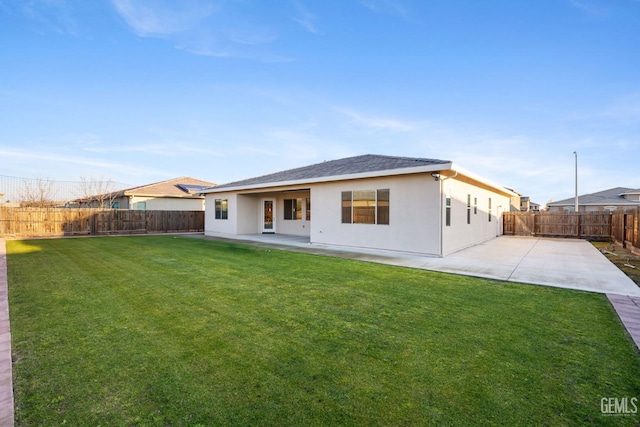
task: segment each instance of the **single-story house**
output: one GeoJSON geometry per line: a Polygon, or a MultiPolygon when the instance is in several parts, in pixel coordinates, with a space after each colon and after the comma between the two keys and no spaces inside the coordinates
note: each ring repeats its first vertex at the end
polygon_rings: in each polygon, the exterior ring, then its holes
{"type": "Polygon", "coordinates": [[[503,187],[456,166],[451,161],[420,158],[395,157],[370,154],[330,161],[220,185],[202,191],[206,198],[205,223],[205,235],[241,235],[265,233],[277,233],[309,237],[310,243],[400,251],[437,256],[442,256],[496,237],[501,234],[502,212],[510,210],[510,202],[515,193],[503,187]]]}
{"type": "Polygon", "coordinates": [[[205,197],[199,192],[206,188],[215,187],[214,183],[188,177],[182,177],[173,179],[90,197],[77,200],[78,207],[96,207],[101,205],[115,209],[142,210],[193,211],[205,209],[205,197]]]}
{"type": "MultiPolygon", "coordinates": [[[[624,187],[616,187],[598,192],[578,196],[578,208],[579,212],[612,212],[616,210],[621,209],[640,207],[640,189],[636,189],[624,187]]],[[[575,209],[575,197],[548,203],[549,212],[573,212],[575,209]]]]}

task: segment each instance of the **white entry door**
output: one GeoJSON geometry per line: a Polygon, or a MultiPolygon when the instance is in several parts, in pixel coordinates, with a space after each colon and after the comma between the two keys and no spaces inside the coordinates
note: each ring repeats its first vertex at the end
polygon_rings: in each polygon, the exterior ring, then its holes
{"type": "Polygon", "coordinates": [[[275,199],[263,199],[262,204],[262,233],[275,233],[275,228],[276,219],[275,208],[276,206],[275,199]]]}

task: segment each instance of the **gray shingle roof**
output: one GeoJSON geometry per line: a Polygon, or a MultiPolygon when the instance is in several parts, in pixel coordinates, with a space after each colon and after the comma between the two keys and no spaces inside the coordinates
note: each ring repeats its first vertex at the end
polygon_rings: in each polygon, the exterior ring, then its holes
{"type": "MultiPolygon", "coordinates": [[[[622,194],[635,191],[631,188],[621,187],[615,187],[613,188],[594,193],[578,196],[578,201],[579,205],[623,205],[621,204],[638,205],[637,201],[628,200],[621,196],[622,194]]],[[[566,205],[573,206],[575,202],[575,198],[570,198],[548,203],[548,206],[564,206],[566,205]]]]}
{"type": "Polygon", "coordinates": [[[295,181],[372,172],[446,164],[451,161],[432,159],[387,156],[370,154],[329,161],[261,176],[219,185],[216,189],[231,187],[245,186],[295,181]]]}

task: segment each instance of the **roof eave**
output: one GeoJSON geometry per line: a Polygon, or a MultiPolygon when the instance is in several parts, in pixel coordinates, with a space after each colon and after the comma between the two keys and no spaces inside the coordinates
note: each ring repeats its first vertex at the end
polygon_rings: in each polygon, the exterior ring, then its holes
{"type": "Polygon", "coordinates": [[[485,178],[475,174],[461,167],[457,166],[454,167],[452,163],[451,169],[459,174],[464,176],[471,180],[498,191],[510,197],[520,197],[520,194],[501,185],[485,178]]]}
{"type": "Polygon", "coordinates": [[[331,182],[352,180],[381,177],[434,172],[452,169],[452,162],[447,162],[432,165],[416,167],[373,171],[361,173],[329,176],[296,180],[243,185],[230,187],[220,186],[202,190],[199,194],[207,194],[262,189],[314,184],[326,182],[331,182]]]}

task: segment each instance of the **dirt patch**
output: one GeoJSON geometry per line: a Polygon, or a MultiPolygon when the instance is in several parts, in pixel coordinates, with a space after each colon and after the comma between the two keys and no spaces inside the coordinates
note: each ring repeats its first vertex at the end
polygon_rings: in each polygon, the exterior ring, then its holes
{"type": "Polygon", "coordinates": [[[640,256],[635,255],[628,250],[614,244],[605,242],[592,242],[594,246],[598,249],[614,264],[629,277],[640,287],[640,256]]]}

